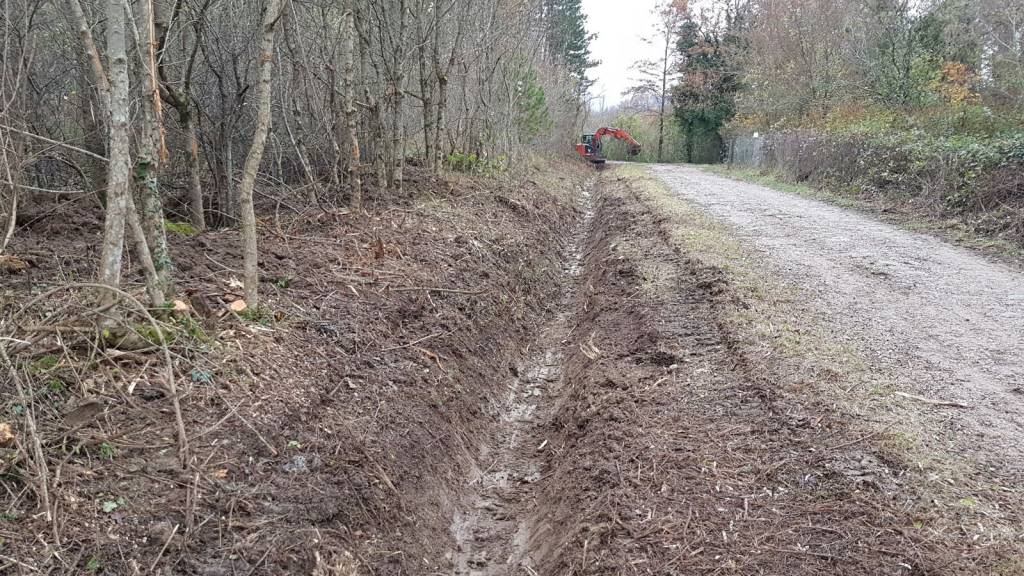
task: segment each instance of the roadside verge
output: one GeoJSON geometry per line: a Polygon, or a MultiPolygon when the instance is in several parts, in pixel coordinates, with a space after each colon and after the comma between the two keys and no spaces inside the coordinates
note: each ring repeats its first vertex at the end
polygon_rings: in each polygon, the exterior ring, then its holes
{"type": "Polygon", "coordinates": [[[1013,515],[953,499],[963,487],[943,490],[931,486],[930,470],[915,469],[888,432],[837,407],[826,391],[844,378],[844,354],[793,325],[787,333],[771,332],[777,315],[761,316],[778,295],[745,262],[744,250],[697,210],[678,201],[641,167],[623,166],[605,173],[597,188],[595,226],[584,257],[585,293],[571,322],[562,395],[550,426],[549,472],[541,483],[534,540],[542,574],[680,573],[795,574],[1015,574],[1021,567],[1013,515]]]}

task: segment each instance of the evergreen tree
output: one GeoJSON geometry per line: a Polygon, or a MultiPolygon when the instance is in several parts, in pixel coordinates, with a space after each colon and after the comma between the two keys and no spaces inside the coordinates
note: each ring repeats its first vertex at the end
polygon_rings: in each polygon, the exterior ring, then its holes
{"type": "Polygon", "coordinates": [[[677,48],[682,57],[681,68],[682,78],[673,90],[672,98],[676,117],[685,137],[686,152],[685,157],[688,162],[694,160],[694,144],[701,140],[720,145],[719,129],[736,114],[736,95],[741,86],[736,67],[730,59],[742,49],[742,41],[737,32],[742,25],[742,18],[737,16],[728,19],[725,27],[721,30],[706,26],[691,18],[682,24],[677,48]]]}
{"type": "Polygon", "coordinates": [[[587,78],[587,71],[599,63],[591,59],[590,44],[595,35],[587,33],[585,16],[582,9],[582,0],[545,0],[545,15],[547,20],[549,53],[553,60],[566,66],[571,77],[577,82],[578,94],[582,95],[593,84],[593,80],[587,78]]]}

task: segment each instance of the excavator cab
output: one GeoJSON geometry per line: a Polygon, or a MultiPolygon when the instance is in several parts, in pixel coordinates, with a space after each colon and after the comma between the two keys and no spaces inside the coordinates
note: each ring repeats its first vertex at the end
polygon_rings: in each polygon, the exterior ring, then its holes
{"type": "Polygon", "coordinates": [[[603,164],[607,161],[601,150],[601,140],[595,137],[595,134],[583,134],[580,143],[576,147],[579,154],[590,161],[595,164],[603,164]]]}
{"type": "MultiPolygon", "coordinates": [[[[581,139],[582,144],[586,147],[587,150],[592,153],[594,152],[594,134],[584,134],[581,139]]],[[[598,147],[600,146],[598,142],[598,147]]]]}

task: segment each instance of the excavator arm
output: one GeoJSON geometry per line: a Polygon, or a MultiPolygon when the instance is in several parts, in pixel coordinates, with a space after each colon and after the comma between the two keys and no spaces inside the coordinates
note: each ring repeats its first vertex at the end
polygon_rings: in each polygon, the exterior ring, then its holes
{"type": "Polygon", "coordinates": [[[602,143],[604,137],[609,135],[626,143],[628,147],[628,154],[631,156],[638,156],[641,150],[641,145],[626,131],[621,129],[609,127],[601,127],[593,134],[589,134],[583,135],[580,143],[576,145],[576,149],[579,154],[585,158],[596,164],[603,164],[607,160],[602,151],[603,146],[602,143]]]}
{"type": "Polygon", "coordinates": [[[641,150],[641,146],[626,130],[615,128],[603,127],[595,132],[595,140],[600,143],[602,139],[605,135],[610,135],[619,140],[626,142],[628,146],[628,154],[631,156],[638,156],[641,150]]]}

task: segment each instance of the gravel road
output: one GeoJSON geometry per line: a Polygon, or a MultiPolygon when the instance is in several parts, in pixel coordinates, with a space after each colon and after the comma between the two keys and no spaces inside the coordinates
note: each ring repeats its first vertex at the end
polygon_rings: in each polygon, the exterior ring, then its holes
{"type": "Polygon", "coordinates": [[[957,452],[984,448],[985,460],[996,460],[1019,472],[1024,466],[1024,273],[928,235],[911,232],[829,204],[714,175],[689,166],[655,166],[652,171],[683,198],[704,208],[713,218],[730,225],[743,243],[763,256],[766,273],[800,288],[805,301],[800,304],[815,313],[834,336],[860,348],[872,370],[902,391],[932,399],[962,403],[967,409],[946,408],[920,403],[916,410],[942,413],[946,434],[935,435],[957,452]]]}

